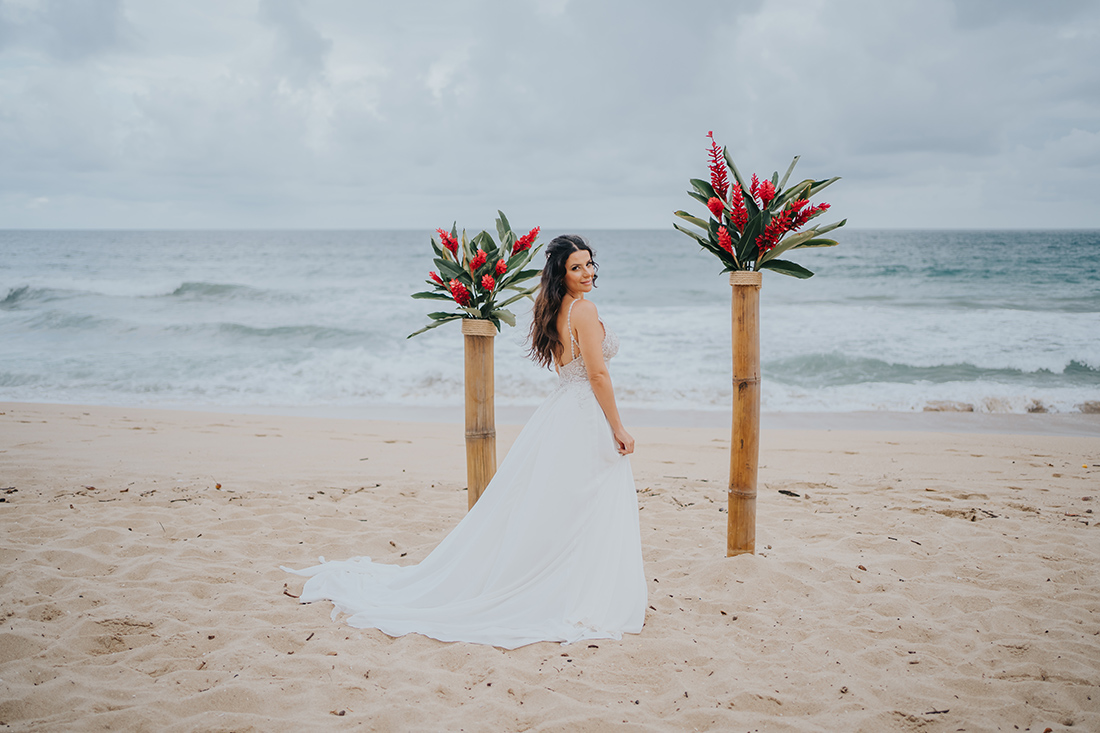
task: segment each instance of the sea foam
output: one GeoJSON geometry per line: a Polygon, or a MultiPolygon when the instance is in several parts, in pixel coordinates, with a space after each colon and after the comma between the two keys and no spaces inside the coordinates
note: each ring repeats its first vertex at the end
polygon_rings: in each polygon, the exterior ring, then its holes
{"type": "MultiPolygon", "coordinates": [[[[0,232],[0,400],[118,404],[265,407],[406,405],[455,407],[463,400],[462,338],[455,324],[406,340],[440,304],[410,299],[432,268],[426,232],[7,232],[0,232]]],[[[1076,411],[1100,398],[1100,236],[1095,232],[846,232],[839,247],[793,257],[819,274],[801,282],[767,272],[761,294],[763,410],[814,411],[965,409],[981,412],[1076,411]]],[[[610,368],[622,405],[660,409],[727,410],[731,400],[729,284],[714,259],[674,231],[588,232],[601,266],[599,286],[590,296],[623,343],[610,368]]],[[[533,365],[524,354],[529,305],[515,307],[520,323],[495,339],[497,405],[534,405],[556,387],[556,376],[533,365]]]]}

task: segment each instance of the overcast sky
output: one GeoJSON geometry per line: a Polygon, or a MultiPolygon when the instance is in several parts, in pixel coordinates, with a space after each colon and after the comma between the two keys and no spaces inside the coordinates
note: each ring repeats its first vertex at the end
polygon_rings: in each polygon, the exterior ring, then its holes
{"type": "Polygon", "coordinates": [[[674,210],[695,205],[684,193],[689,177],[705,177],[706,131],[728,146],[743,172],[783,170],[796,153],[802,177],[844,177],[821,197],[854,227],[1100,228],[1100,3],[1093,0],[481,0],[0,0],[0,228],[431,228],[457,221],[471,229],[489,226],[502,207],[517,224],[586,228],[667,228],[674,210]]]}

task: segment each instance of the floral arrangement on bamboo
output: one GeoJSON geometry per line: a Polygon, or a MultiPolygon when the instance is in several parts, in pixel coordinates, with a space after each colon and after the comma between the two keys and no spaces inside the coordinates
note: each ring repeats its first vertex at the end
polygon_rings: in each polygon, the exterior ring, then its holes
{"type": "Polygon", "coordinates": [[[752,271],[769,270],[802,279],[812,277],[811,271],[791,261],[777,258],[792,249],[835,246],[838,242],[820,236],[844,225],[847,219],[831,224],[799,230],[831,207],[826,202],[811,206],[809,199],[840,178],[815,181],[807,179],[789,188],[784,188],[800,156],[795,157],[781,180],[776,171],[769,180],[760,181],[755,173],[747,186],[725,146],[720,149],[714,140],[713,133],[708,131],[710,182],[692,178],[689,195],[706,206],[711,215],[707,221],[683,211],[676,211],[675,215],[701,229],[701,233],[674,224],[675,228],[693,238],[705,249],[716,255],[724,265],[723,271],[752,271]],[[729,178],[731,172],[735,179],[731,186],[729,178]]]}
{"type": "Polygon", "coordinates": [[[451,321],[467,318],[489,320],[500,331],[502,321],[515,327],[515,315],[505,307],[524,297],[530,298],[539,286],[524,287],[523,283],[540,274],[541,269],[523,269],[541,247],[532,247],[541,229],[536,227],[518,238],[504,213],[499,211],[496,226],[500,242],[499,246],[488,232],[482,231],[469,240],[464,229],[460,239],[455,225],[449,232],[441,228],[436,230],[439,237],[432,235],[431,244],[436,256],[433,261],[439,271],[430,271],[427,283],[432,289],[412,294],[413,298],[453,301],[459,310],[428,313],[431,323],[411,334],[409,338],[451,321]],[[506,290],[516,292],[498,304],[497,299],[506,290]]]}

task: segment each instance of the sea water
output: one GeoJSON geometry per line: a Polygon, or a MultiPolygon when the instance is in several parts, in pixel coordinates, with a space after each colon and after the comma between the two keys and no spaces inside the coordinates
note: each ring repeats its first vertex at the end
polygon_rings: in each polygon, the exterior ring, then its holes
{"type": "MultiPolygon", "coordinates": [[[[462,337],[455,322],[407,340],[443,302],[410,299],[432,268],[428,231],[0,231],[0,400],[200,408],[369,408],[377,406],[455,407],[463,401],[462,337]]],[[[1080,412],[1100,402],[1100,231],[866,231],[841,229],[838,248],[796,251],[791,258],[817,273],[807,281],[766,272],[760,298],[764,411],[915,411],[946,406],[983,412],[1080,412]]],[[[727,410],[731,399],[730,286],[717,261],[687,237],[672,231],[586,231],[601,269],[598,287],[590,296],[623,343],[611,369],[618,399],[623,406],[680,410],[727,410]]],[[[524,357],[529,304],[520,303],[518,328],[506,328],[496,342],[497,405],[536,405],[556,385],[556,377],[524,357]]],[[[540,243],[561,232],[544,231],[540,243]]]]}

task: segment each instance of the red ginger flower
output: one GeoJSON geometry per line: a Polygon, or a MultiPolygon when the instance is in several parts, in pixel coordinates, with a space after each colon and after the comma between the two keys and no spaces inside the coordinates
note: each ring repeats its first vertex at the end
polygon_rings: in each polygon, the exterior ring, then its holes
{"type": "Polygon", "coordinates": [[[792,202],[773,218],[762,234],[757,237],[756,244],[762,253],[772,249],[786,233],[797,230],[804,225],[816,214],[830,208],[829,203],[823,203],[817,206],[808,206],[809,201],[805,199],[799,199],[792,202]]]}
{"type": "Polygon", "coordinates": [[[761,253],[766,252],[774,248],[782,236],[792,229],[792,209],[786,208],[781,212],[773,217],[763,232],[756,239],[756,244],[761,253]]]}
{"type": "Polygon", "coordinates": [[[712,187],[716,193],[720,198],[725,199],[728,189],[728,180],[724,158],[721,150],[718,146],[713,137],[713,132],[709,131],[707,136],[711,141],[711,147],[708,153],[710,174],[712,187]]]}
{"type": "Polygon", "coordinates": [[[806,208],[809,203],[808,199],[797,199],[788,204],[788,209],[792,212],[791,223],[791,229],[796,230],[808,222],[815,210],[814,206],[806,208]]]}
{"type": "Polygon", "coordinates": [[[504,275],[507,271],[508,267],[506,259],[502,259],[498,260],[496,264],[494,269],[495,273],[498,277],[504,275]]]}
{"type": "Polygon", "coordinates": [[[443,246],[453,254],[457,260],[458,243],[454,236],[453,236],[448,232],[440,228],[436,230],[440,237],[443,246]]]}
{"type": "Polygon", "coordinates": [[[734,183],[732,188],[731,201],[731,208],[730,219],[736,228],[738,232],[743,232],[748,220],[748,216],[740,184],[734,183]]]}
{"type": "Polygon", "coordinates": [[[482,289],[488,292],[492,292],[496,288],[496,283],[493,277],[489,274],[484,274],[480,282],[482,289]]]}
{"type": "Polygon", "coordinates": [[[803,226],[812,218],[816,215],[829,209],[831,206],[827,203],[823,203],[817,206],[808,206],[809,201],[805,199],[799,199],[790,203],[789,207],[792,212],[792,222],[791,231],[796,230],[803,226]]]}
{"type": "Polygon", "coordinates": [[[434,271],[430,271],[429,275],[432,280],[439,285],[444,286],[445,284],[441,277],[434,271]]]}
{"type": "Polygon", "coordinates": [[[470,267],[471,273],[473,273],[482,266],[484,265],[487,260],[487,255],[483,250],[479,249],[478,250],[474,257],[470,263],[470,267]]]}
{"type": "Polygon", "coordinates": [[[774,184],[770,180],[766,180],[761,183],[759,190],[759,195],[763,209],[767,207],[769,203],[773,200],[776,194],[776,189],[774,184]]]}
{"type": "Polygon", "coordinates": [[[731,254],[733,253],[732,240],[725,226],[721,226],[718,230],[718,236],[719,246],[726,251],[731,254]]]}
{"type": "Polygon", "coordinates": [[[707,202],[707,207],[718,221],[721,221],[725,208],[723,201],[715,197],[711,197],[707,202]]]}
{"type": "Polygon", "coordinates": [[[449,288],[456,303],[462,306],[467,306],[471,301],[471,295],[468,289],[457,279],[452,279],[449,283],[449,288]]]}
{"type": "Polygon", "coordinates": [[[754,199],[760,204],[761,208],[766,208],[776,194],[776,189],[770,180],[760,181],[754,172],[751,180],[750,193],[754,199]]]}
{"type": "Polygon", "coordinates": [[[818,205],[807,210],[807,220],[817,214],[822,213],[830,208],[830,204],[826,203],[822,203],[818,205]]]}
{"type": "Polygon", "coordinates": [[[524,235],[518,239],[513,247],[512,253],[513,255],[519,252],[529,249],[540,232],[540,227],[534,227],[528,234],[524,235]]]}

